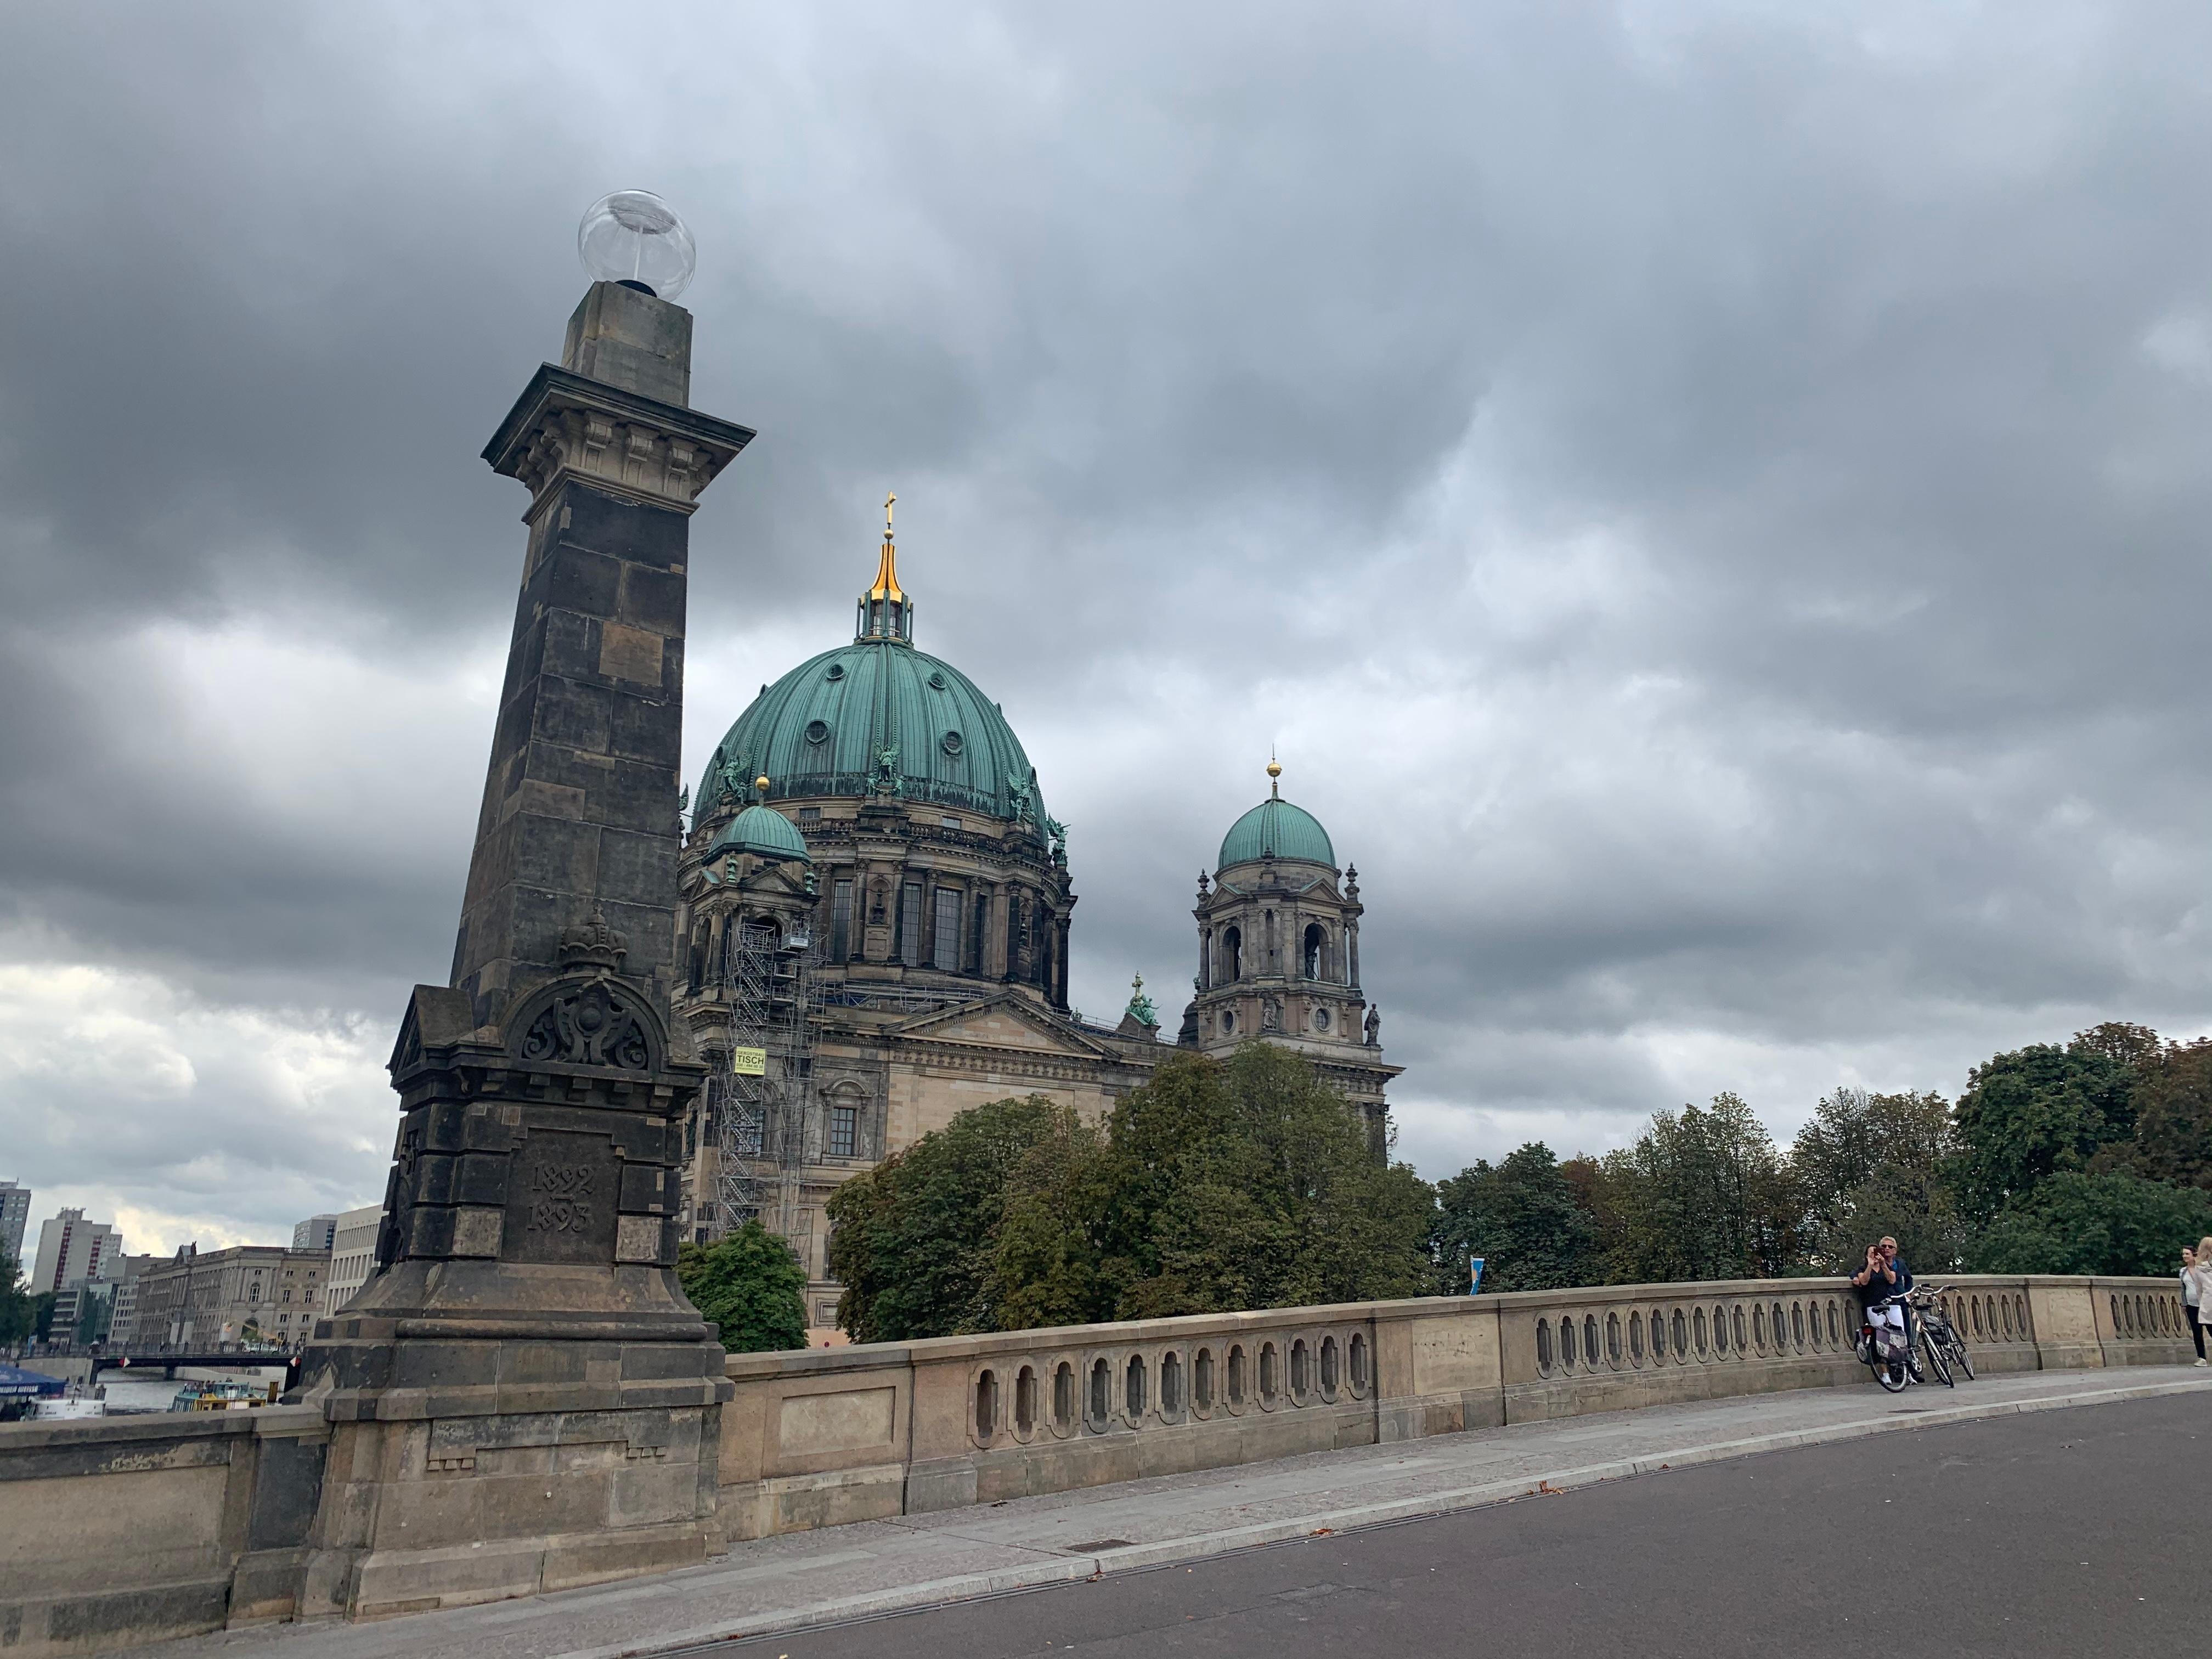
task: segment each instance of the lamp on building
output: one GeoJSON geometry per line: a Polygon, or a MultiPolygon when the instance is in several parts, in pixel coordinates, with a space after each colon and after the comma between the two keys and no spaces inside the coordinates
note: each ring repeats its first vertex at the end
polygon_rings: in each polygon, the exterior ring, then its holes
{"type": "Polygon", "coordinates": [[[650,191],[627,189],[605,196],[587,210],[578,228],[578,254],[586,270],[595,281],[611,282],[664,300],[674,300],[688,287],[696,270],[696,247],[691,231],[663,199],[650,191]]]}

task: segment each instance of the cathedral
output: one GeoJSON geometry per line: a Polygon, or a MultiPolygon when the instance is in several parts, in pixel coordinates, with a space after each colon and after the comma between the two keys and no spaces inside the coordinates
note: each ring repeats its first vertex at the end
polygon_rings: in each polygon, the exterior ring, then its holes
{"type": "Polygon", "coordinates": [[[766,684],[717,744],[700,781],[680,865],[683,979],[676,1006],[711,1075],[686,1130],[682,1236],[705,1241],[750,1215],[787,1238],[807,1271],[809,1325],[831,1327],[840,1287],[826,1275],[826,1200],[840,1183],[976,1105],[1011,1096],[1046,1095],[1096,1121],[1177,1046],[1217,1054],[1257,1038],[1300,1052],[1364,1118],[1378,1155],[1387,1141],[1386,1084],[1401,1069],[1383,1063],[1377,1017],[1360,989],[1358,870],[1340,867],[1327,830],[1279,793],[1279,766],[1269,762],[1269,794],[1229,827],[1212,872],[1198,876],[1194,993],[1170,1044],[1139,981],[1117,1025],[1082,1019],[1068,1001],[1073,885],[1065,829],[1048,813],[1039,779],[1002,709],[957,668],[915,647],[914,600],[900,587],[889,503],[875,580],[858,601],[854,637],[766,684]]]}

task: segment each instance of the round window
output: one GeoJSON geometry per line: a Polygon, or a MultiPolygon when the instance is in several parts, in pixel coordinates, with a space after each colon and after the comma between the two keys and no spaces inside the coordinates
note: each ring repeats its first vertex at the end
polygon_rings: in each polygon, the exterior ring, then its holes
{"type": "Polygon", "coordinates": [[[817,744],[826,742],[830,734],[830,728],[823,720],[816,720],[810,722],[805,729],[805,737],[809,743],[817,744]]]}
{"type": "Polygon", "coordinates": [[[963,752],[964,746],[964,738],[960,732],[950,730],[943,734],[940,739],[940,746],[948,756],[958,756],[963,752]]]}
{"type": "Polygon", "coordinates": [[[834,682],[845,677],[845,667],[840,663],[832,663],[826,671],[824,678],[834,682]]]}
{"type": "Polygon", "coordinates": [[[1331,1021],[1329,1011],[1325,1008],[1316,1008],[1313,1014],[1313,1024],[1316,1030],[1325,1031],[1329,1029],[1331,1021]]]}
{"type": "Polygon", "coordinates": [[[1233,1034],[1236,1029],[1236,1014],[1231,1011],[1224,1011],[1221,1018],[1221,1028],[1224,1036],[1233,1034]]]}
{"type": "Polygon", "coordinates": [[[944,691],[947,687],[947,680],[941,671],[933,670],[927,678],[927,684],[933,689],[944,691]]]}

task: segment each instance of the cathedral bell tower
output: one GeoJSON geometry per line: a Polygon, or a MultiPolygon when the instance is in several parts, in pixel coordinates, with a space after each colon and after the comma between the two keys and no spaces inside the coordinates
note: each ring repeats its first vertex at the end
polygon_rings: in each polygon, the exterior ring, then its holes
{"type": "Polygon", "coordinates": [[[1194,914],[1200,945],[1194,994],[1178,1041],[1205,1053],[1222,1054],[1251,1040],[1266,1041],[1305,1054],[1365,1117],[1378,1151],[1387,1140],[1386,1085],[1402,1069],[1384,1063],[1379,1040],[1380,1014],[1364,1000],[1360,977],[1359,925],[1363,912],[1356,868],[1339,872],[1332,842],[1317,818],[1280,796],[1281,766],[1269,761],[1270,796],[1241,817],[1224,836],[1213,878],[1200,872],[1194,914]]]}

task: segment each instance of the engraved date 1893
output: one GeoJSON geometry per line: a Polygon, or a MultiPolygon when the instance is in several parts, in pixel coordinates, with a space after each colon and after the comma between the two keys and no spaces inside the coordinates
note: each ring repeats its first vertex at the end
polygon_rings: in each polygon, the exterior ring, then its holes
{"type": "Polygon", "coordinates": [[[584,1233],[592,1226],[594,1170],[590,1165],[548,1164],[538,1164],[532,1172],[527,1225],[534,1231],[584,1233]]]}

